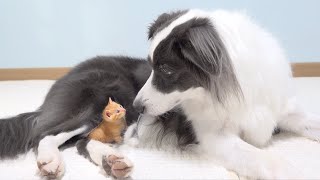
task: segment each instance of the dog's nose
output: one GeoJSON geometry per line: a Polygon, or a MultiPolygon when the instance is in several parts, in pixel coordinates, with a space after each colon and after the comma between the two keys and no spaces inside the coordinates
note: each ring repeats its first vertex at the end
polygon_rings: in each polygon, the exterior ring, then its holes
{"type": "Polygon", "coordinates": [[[142,101],[136,100],[133,102],[133,106],[138,113],[143,114],[145,110],[145,106],[140,102],[142,101]]]}

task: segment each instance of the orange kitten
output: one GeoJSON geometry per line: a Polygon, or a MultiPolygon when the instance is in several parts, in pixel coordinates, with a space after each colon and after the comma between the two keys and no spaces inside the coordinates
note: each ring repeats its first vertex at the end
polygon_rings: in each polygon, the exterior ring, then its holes
{"type": "Polygon", "coordinates": [[[108,104],[103,111],[102,115],[103,119],[101,123],[94,129],[89,133],[88,138],[100,141],[104,143],[111,143],[115,141],[117,143],[121,143],[122,141],[121,133],[126,127],[126,123],[125,118],[126,110],[119,104],[115,102],[110,98],[108,104]]]}

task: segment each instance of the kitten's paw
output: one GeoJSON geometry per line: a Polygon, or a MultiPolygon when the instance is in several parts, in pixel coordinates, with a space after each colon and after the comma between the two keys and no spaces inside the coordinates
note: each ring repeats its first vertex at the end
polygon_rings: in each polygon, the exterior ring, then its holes
{"type": "Polygon", "coordinates": [[[117,144],[121,144],[123,142],[123,138],[121,137],[117,137],[116,136],[115,141],[117,144]]]}
{"type": "Polygon", "coordinates": [[[123,156],[113,155],[108,155],[110,156],[105,156],[102,161],[102,165],[107,174],[112,175],[118,178],[125,178],[131,175],[133,168],[133,163],[127,158],[123,156]]]}
{"type": "Polygon", "coordinates": [[[39,169],[41,177],[42,176],[44,176],[50,179],[59,179],[64,174],[64,170],[65,170],[63,161],[60,155],[59,150],[55,150],[57,151],[53,151],[44,153],[42,152],[38,154],[37,159],[37,165],[39,169]]]}

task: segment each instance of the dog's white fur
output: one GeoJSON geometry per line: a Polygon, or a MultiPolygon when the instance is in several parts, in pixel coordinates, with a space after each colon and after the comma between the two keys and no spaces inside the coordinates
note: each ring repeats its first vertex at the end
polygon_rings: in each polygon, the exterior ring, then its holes
{"type": "Polygon", "coordinates": [[[78,129],[68,132],[64,132],[56,135],[52,135],[44,137],[39,143],[38,150],[37,161],[38,165],[41,175],[46,176],[54,175],[56,177],[61,177],[64,173],[65,168],[64,167],[64,163],[61,156],[60,152],[58,148],[61,145],[71,138],[84,132],[87,128],[85,126],[78,129]]]}
{"type": "MultiPolygon", "coordinates": [[[[241,104],[235,97],[230,96],[225,106],[213,101],[211,97],[211,92],[203,88],[195,88],[182,92],[176,91],[166,94],[158,91],[151,82],[153,73],[138,94],[137,99],[142,99],[146,108],[147,113],[154,116],[159,115],[180,104],[188,119],[192,121],[196,135],[200,143],[200,148],[217,159],[227,168],[234,170],[243,175],[255,178],[264,178],[268,179],[281,178],[296,178],[300,176],[299,171],[277,156],[259,148],[265,146],[271,138],[275,126],[303,135],[312,139],[319,140],[320,136],[320,124],[318,116],[310,116],[297,106],[291,88],[292,75],[289,63],[286,59],[285,55],[278,43],[273,36],[260,27],[247,16],[238,12],[219,11],[211,12],[196,11],[192,10],[173,21],[170,25],[159,32],[152,38],[149,55],[153,59],[153,53],[159,43],[169,35],[173,28],[195,17],[205,17],[209,18],[225,45],[234,67],[236,77],[242,89],[244,100],[241,104]]],[[[153,134],[143,134],[147,137],[153,134]]]]}
{"type": "Polygon", "coordinates": [[[87,149],[91,159],[93,162],[101,167],[102,167],[102,161],[105,155],[105,157],[107,157],[111,155],[114,155],[118,157],[123,157],[121,154],[112,147],[111,148],[111,144],[105,144],[99,141],[94,140],[90,140],[88,144],[87,145],[87,149]]]}

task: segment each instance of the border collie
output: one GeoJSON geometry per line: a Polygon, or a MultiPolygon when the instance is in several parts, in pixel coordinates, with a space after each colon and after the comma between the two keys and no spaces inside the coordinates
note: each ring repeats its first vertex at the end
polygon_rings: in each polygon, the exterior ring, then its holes
{"type": "MultiPolygon", "coordinates": [[[[261,148],[267,145],[271,138],[275,128],[293,132],[314,140],[320,140],[320,117],[304,112],[297,103],[291,89],[292,77],[290,66],[279,44],[272,35],[252,21],[249,17],[241,13],[218,10],[213,12],[206,12],[198,10],[188,10],[162,14],[151,26],[149,31],[150,47],[148,60],[152,66],[151,75],[134,100],[134,106],[142,115],[139,123],[131,126],[129,130],[135,130],[141,144],[154,143],[160,134],[166,131],[166,126],[159,123],[153,118],[172,110],[178,109],[192,126],[195,136],[189,136],[198,142],[197,148],[214,158],[225,167],[245,176],[264,179],[295,178],[302,176],[290,163],[271,153],[261,148]]],[[[176,138],[164,135],[167,140],[164,144],[177,143],[176,138]]],[[[166,125],[171,125],[166,121],[166,125]]]]}

